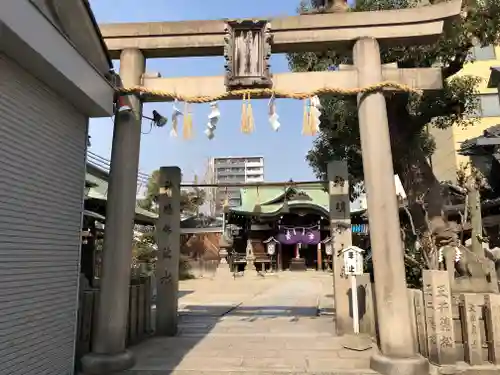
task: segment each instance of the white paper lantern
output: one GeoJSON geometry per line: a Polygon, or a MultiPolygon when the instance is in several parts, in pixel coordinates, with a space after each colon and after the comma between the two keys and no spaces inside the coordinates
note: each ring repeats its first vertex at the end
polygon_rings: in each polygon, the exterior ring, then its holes
{"type": "Polygon", "coordinates": [[[333,255],[333,248],[331,243],[327,243],[326,245],[325,243],[325,253],[330,256],[331,255],[333,255]]]}
{"type": "Polygon", "coordinates": [[[269,242],[267,245],[267,251],[268,255],[274,255],[276,250],[276,243],[274,242],[269,242]]]}

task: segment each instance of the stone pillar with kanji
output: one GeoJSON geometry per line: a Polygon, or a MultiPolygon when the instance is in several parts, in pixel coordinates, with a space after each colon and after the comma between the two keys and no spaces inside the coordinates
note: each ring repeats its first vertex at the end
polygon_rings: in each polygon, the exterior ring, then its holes
{"type": "Polygon", "coordinates": [[[447,271],[428,270],[424,270],[422,275],[423,279],[423,292],[424,308],[428,341],[428,357],[430,361],[439,365],[453,365],[457,362],[456,353],[455,338],[452,314],[452,307],[451,290],[447,271]]]}
{"type": "Polygon", "coordinates": [[[330,220],[332,259],[333,277],[333,281],[336,327],[337,333],[341,335],[352,332],[352,320],[350,316],[349,309],[350,304],[348,296],[348,291],[350,287],[349,282],[345,276],[343,259],[339,257],[342,250],[350,247],[352,243],[348,173],[348,167],[346,161],[332,161],[328,165],[330,220]]]}
{"type": "Polygon", "coordinates": [[[177,333],[178,319],[178,296],[179,274],[180,246],[180,195],[181,171],[179,167],[161,167],[160,171],[159,184],[160,188],[159,201],[159,216],[156,227],[157,233],[158,254],[156,266],[157,297],[156,304],[156,334],[162,336],[173,336],[177,333]]]}

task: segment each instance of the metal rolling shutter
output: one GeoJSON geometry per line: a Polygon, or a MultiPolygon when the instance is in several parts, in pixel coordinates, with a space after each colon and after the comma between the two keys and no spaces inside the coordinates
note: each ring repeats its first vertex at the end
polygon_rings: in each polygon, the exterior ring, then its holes
{"type": "Polygon", "coordinates": [[[77,307],[82,199],[85,176],[85,160],[87,121],[85,116],[76,112],[73,107],[4,55],[0,54],[0,375],[67,375],[73,373],[74,343],[77,314],[77,307]]]}

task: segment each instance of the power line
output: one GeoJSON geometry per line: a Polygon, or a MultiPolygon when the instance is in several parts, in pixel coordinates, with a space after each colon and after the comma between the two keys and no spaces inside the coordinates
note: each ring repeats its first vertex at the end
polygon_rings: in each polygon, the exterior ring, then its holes
{"type": "MultiPolygon", "coordinates": [[[[94,153],[90,151],[87,151],[87,162],[92,165],[105,170],[107,172],[109,172],[110,168],[111,162],[110,160],[94,153]]],[[[148,179],[149,175],[145,172],[139,171],[138,174],[138,179],[143,180],[143,181],[148,179]]]]}
{"type": "MultiPolygon", "coordinates": [[[[110,160],[94,153],[90,151],[87,151],[87,163],[94,167],[95,167],[109,174],[110,170],[111,162],[110,160]]],[[[147,186],[149,179],[149,175],[141,171],[138,171],[137,182],[137,189],[136,193],[139,194],[143,188],[147,186]]]]}

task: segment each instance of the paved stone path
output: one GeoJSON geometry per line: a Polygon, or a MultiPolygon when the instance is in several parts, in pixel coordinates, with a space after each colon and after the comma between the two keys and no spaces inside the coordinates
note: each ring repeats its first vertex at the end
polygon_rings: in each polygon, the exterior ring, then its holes
{"type": "Polygon", "coordinates": [[[180,324],[178,337],[168,338],[153,338],[133,349],[137,357],[136,366],[125,374],[136,375],[239,374],[243,375],[258,374],[377,374],[369,370],[369,358],[371,351],[355,352],[342,348],[339,337],[334,334],[334,325],[331,315],[318,315],[318,310],[323,306],[326,310],[331,302],[331,275],[312,272],[300,273],[281,273],[276,276],[259,277],[251,274],[234,280],[226,275],[220,275],[212,279],[192,280],[180,283],[180,324]]]}

